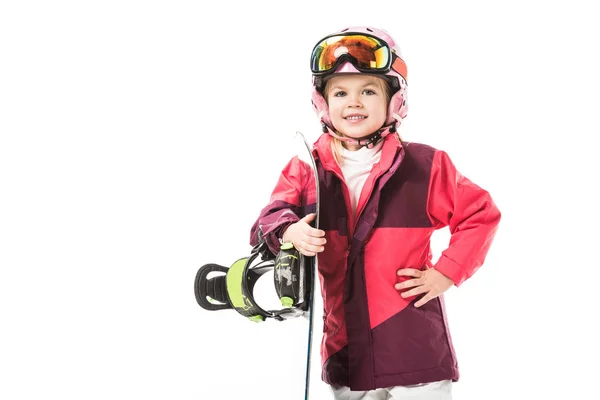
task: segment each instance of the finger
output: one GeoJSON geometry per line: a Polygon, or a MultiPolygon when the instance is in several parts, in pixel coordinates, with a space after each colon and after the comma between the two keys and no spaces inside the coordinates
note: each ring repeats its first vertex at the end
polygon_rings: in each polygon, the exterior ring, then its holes
{"type": "Polygon", "coordinates": [[[317,214],[313,213],[309,214],[303,218],[302,219],[303,224],[301,224],[303,227],[302,231],[307,234],[311,236],[320,237],[325,236],[325,231],[318,229],[314,228],[312,224],[317,214]]]}
{"type": "Polygon", "coordinates": [[[326,239],[324,238],[320,238],[316,237],[306,236],[304,239],[305,242],[312,245],[322,246],[323,245],[326,243],[326,239]]]}
{"type": "Polygon", "coordinates": [[[315,253],[324,251],[324,246],[319,245],[315,245],[305,242],[302,244],[303,249],[309,252],[315,253]]]}
{"type": "Polygon", "coordinates": [[[306,256],[314,256],[315,254],[315,252],[311,250],[305,242],[301,241],[299,241],[295,246],[298,251],[302,254],[306,256]]]}
{"type": "Polygon", "coordinates": [[[410,276],[414,277],[419,278],[422,276],[422,271],[412,268],[405,268],[397,271],[397,275],[402,276],[410,276]]]}
{"type": "Polygon", "coordinates": [[[309,236],[316,237],[321,237],[325,236],[325,231],[319,229],[313,228],[310,224],[306,223],[305,224],[301,224],[302,228],[302,233],[303,233],[309,236]]]}
{"type": "Polygon", "coordinates": [[[298,249],[300,253],[304,255],[305,256],[315,256],[316,254],[316,253],[308,251],[304,249],[298,249]]]}
{"type": "Polygon", "coordinates": [[[310,229],[308,232],[310,236],[315,237],[324,237],[325,235],[325,231],[318,229],[317,229],[310,227],[310,229]]]}
{"type": "Polygon", "coordinates": [[[315,236],[319,237],[320,236],[324,236],[324,231],[313,228],[310,224],[306,223],[301,223],[303,224],[300,224],[302,233],[309,236],[315,236]],[[323,235],[320,234],[323,233],[323,235]]]}
{"type": "Polygon", "coordinates": [[[418,286],[412,289],[401,293],[401,296],[404,298],[409,297],[428,292],[430,290],[424,286],[418,286]]]}
{"type": "Polygon", "coordinates": [[[398,290],[399,290],[417,286],[421,285],[421,281],[418,279],[412,279],[399,283],[397,283],[393,286],[398,290]]]}
{"type": "Polygon", "coordinates": [[[418,308],[425,304],[432,299],[436,297],[437,296],[431,296],[428,294],[419,299],[414,305],[418,308]]]}
{"type": "Polygon", "coordinates": [[[303,219],[302,217],[302,221],[306,222],[307,224],[311,222],[315,219],[316,215],[315,213],[310,213],[312,214],[307,214],[303,219]]]}

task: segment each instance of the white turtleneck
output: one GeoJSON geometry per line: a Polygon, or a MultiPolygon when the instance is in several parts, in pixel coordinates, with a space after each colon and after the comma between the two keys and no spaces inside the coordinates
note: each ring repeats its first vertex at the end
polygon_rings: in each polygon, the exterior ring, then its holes
{"type": "Polygon", "coordinates": [[[382,139],[372,148],[361,147],[359,150],[352,151],[342,147],[340,160],[340,164],[350,196],[353,216],[355,215],[357,206],[364,184],[368,177],[374,164],[379,162],[381,155],[382,146],[384,141],[382,139]]]}

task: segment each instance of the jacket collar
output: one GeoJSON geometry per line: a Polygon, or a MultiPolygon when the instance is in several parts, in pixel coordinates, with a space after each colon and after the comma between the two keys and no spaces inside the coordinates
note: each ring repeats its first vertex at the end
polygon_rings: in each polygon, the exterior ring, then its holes
{"type": "MultiPolygon", "coordinates": [[[[340,167],[336,161],[331,147],[333,138],[327,133],[323,133],[313,145],[313,155],[319,159],[324,169],[337,173],[339,176],[343,176],[340,167]]],[[[392,165],[398,153],[404,153],[403,146],[397,134],[390,134],[385,137],[383,146],[381,152],[380,162],[373,167],[378,168],[380,173],[387,171],[392,165]]]]}

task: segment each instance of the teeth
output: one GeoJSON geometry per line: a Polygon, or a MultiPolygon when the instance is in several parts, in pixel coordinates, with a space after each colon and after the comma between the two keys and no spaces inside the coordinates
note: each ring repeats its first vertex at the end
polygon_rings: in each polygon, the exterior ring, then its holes
{"type": "Polygon", "coordinates": [[[348,116],[350,117],[346,117],[346,119],[351,120],[355,120],[367,118],[364,116],[348,116]]]}

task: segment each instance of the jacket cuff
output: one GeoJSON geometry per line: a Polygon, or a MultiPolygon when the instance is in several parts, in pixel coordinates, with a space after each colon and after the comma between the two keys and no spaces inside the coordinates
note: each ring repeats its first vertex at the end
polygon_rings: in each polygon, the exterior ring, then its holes
{"type": "Polygon", "coordinates": [[[296,221],[288,221],[283,223],[279,226],[266,234],[265,239],[270,251],[276,256],[279,252],[281,245],[280,240],[283,236],[283,234],[288,227],[296,221]]]}
{"type": "Polygon", "coordinates": [[[452,280],[457,287],[461,285],[468,277],[467,272],[457,263],[444,255],[442,255],[434,266],[434,268],[447,277],[452,280]]]}

